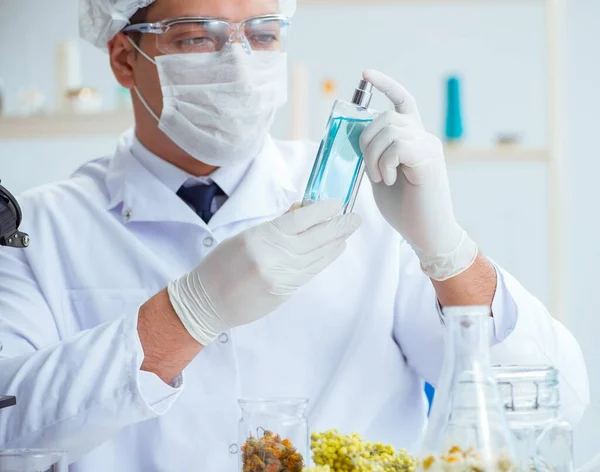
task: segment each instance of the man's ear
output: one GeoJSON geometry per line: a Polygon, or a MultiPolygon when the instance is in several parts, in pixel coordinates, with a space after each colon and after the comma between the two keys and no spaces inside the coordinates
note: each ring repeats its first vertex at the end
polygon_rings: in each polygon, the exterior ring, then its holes
{"type": "Polygon", "coordinates": [[[108,44],[109,55],[110,59],[111,67],[116,78],[120,85],[127,89],[132,89],[135,84],[133,66],[137,58],[136,50],[124,33],[118,33],[108,44]]]}

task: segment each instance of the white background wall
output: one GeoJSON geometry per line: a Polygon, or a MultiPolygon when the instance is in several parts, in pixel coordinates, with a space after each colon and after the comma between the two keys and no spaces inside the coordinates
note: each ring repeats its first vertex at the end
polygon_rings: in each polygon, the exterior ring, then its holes
{"type": "MultiPolygon", "coordinates": [[[[302,6],[295,20],[290,49],[291,62],[302,61],[310,66],[311,136],[317,140],[323,129],[327,105],[320,97],[320,82],[327,77],[337,82],[340,96],[348,99],[363,68],[378,67],[399,79],[417,97],[426,127],[436,132],[442,132],[444,76],[457,72],[464,78],[463,89],[468,144],[490,146],[499,132],[522,132],[525,146],[543,146],[546,141],[545,122],[545,36],[543,10],[539,1],[499,2],[473,6],[472,2],[454,5],[302,6]]],[[[595,202],[600,202],[595,178],[600,172],[600,163],[595,140],[600,124],[597,111],[600,107],[600,62],[598,58],[600,3],[596,0],[569,0],[566,20],[568,28],[569,130],[569,256],[570,326],[580,341],[589,364],[594,404],[577,433],[578,463],[600,451],[600,439],[592,426],[600,421],[600,372],[593,362],[600,352],[595,333],[600,329],[600,300],[594,297],[596,265],[600,263],[596,241],[595,202]]],[[[517,276],[528,289],[545,301],[549,300],[546,254],[545,168],[540,163],[486,164],[452,164],[450,172],[458,218],[487,253],[517,276]]],[[[57,43],[77,35],[77,0],[0,0],[0,78],[5,84],[7,112],[16,112],[18,88],[34,84],[52,98],[57,43]]],[[[113,150],[116,137],[94,139],[39,141],[0,141],[0,177],[9,188],[18,191],[65,176],[80,163],[113,150]]],[[[86,44],[82,46],[85,84],[100,89],[109,107],[113,106],[116,85],[107,64],[107,57],[86,44]]],[[[274,127],[274,134],[284,137],[288,134],[289,110],[283,110],[274,127]]],[[[388,105],[379,98],[373,106],[381,109],[388,105]]]]}
{"type": "Polygon", "coordinates": [[[570,0],[567,19],[568,33],[568,55],[569,105],[568,111],[569,131],[569,223],[569,292],[571,312],[571,328],[582,345],[590,373],[593,405],[580,428],[579,436],[581,456],[594,452],[600,452],[600,439],[595,432],[600,424],[600,344],[597,339],[600,328],[600,300],[596,295],[598,286],[600,261],[600,247],[596,236],[600,228],[596,217],[600,193],[597,177],[600,173],[600,154],[598,146],[598,131],[600,127],[600,116],[597,111],[600,106],[600,63],[599,59],[600,31],[597,24],[600,17],[600,2],[593,0],[570,0]]]}

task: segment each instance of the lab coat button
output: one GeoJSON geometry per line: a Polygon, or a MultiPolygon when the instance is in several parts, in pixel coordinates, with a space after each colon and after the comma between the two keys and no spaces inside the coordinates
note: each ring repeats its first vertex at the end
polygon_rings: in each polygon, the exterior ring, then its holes
{"type": "Polygon", "coordinates": [[[229,446],[229,450],[230,454],[237,454],[238,450],[238,448],[237,444],[234,443],[229,446]]]}
{"type": "Polygon", "coordinates": [[[229,339],[228,335],[224,333],[219,336],[219,342],[223,344],[227,343],[229,339]]]}
{"type": "Polygon", "coordinates": [[[126,220],[124,221],[129,221],[131,219],[132,215],[132,211],[128,209],[123,214],[123,218],[126,220]]]}
{"type": "Polygon", "coordinates": [[[204,243],[203,241],[205,247],[209,247],[213,246],[214,242],[214,239],[212,237],[208,237],[204,239],[204,243]]]}

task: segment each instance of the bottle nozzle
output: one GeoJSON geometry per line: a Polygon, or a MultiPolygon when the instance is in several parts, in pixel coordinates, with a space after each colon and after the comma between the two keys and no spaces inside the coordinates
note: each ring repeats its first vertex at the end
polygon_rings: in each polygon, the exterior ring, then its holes
{"type": "Polygon", "coordinates": [[[360,107],[365,108],[369,107],[372,96],[373,85],[369,82],[365,80],[361,80],[358,86],[355,91],[352,99],[352,103],[360,107]]]}

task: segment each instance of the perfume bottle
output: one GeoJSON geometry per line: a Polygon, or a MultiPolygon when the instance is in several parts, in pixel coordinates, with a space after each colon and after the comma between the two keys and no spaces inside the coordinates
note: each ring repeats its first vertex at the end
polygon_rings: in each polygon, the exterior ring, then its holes
{"type": "Polygon", "coordinates": [[[361,80],[350,103],[339,99],[335,102],[328,122],[326,132],[319,149],[303,200],[303,207],[312,202],[330,199],[336,199],[342,202],[343,213],[351,213],[364,172],[364,165],[362,152],[360,146],[360,137],[363,131],[377,116],[377,112],[369,109],[373,86],[369,82],[361,80]]]}

